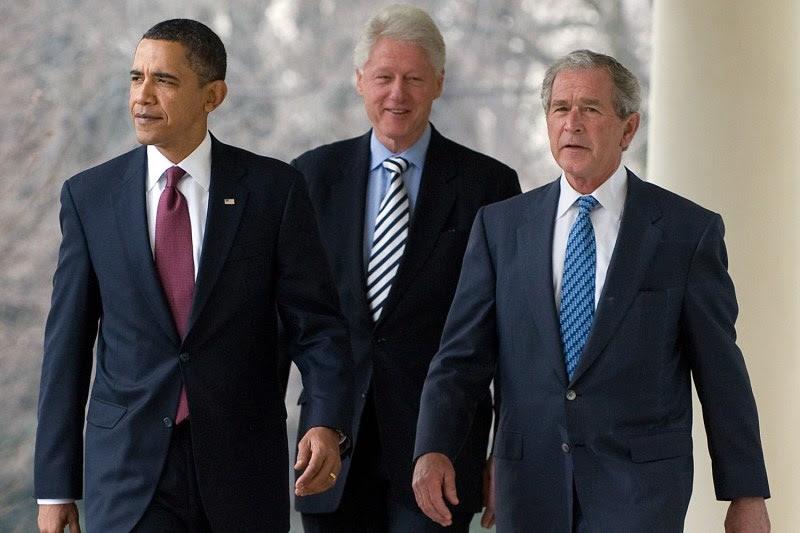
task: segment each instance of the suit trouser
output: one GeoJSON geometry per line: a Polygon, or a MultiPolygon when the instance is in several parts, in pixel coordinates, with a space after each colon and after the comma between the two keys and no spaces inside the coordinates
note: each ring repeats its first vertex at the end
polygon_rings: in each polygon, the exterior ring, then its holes
{"type": "Polygon", "coordinates": [[[143,516],[133,530],[134,533],[204,533],[212,531],[205,513],[198,488],[192,448],[190,424],[188,420],[174,427],[167,457],[153,498],[143,516]]]}
{"type": "MultiPolygon", "coordinates": [[[[317,514],[305,513],[301,516],[305,533],[467,533],[473,513],[453,513],[453,526],[443,528],[431,520],[415,506],[411,506],[392,489],[381,449],[373,398],[370,392],[363,413],[357,441],[340,505],[334,513],[323,513],[317,514]]],[[[400,458],[385,458],[389,461],[403,460],[400,458]]]]}

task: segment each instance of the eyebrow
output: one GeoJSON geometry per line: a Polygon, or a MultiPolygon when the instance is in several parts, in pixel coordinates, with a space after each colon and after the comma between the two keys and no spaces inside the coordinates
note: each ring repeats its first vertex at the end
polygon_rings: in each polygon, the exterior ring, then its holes
{"type": "MultiPolygon", "coordinates": [[[[602,103],[601,99],[593,98],[580,98],[577,103],[580,105],[592,105],[596,106],[602,103]]],[[[567,105],[570,101],[562,99],[563,100],[553,100],[551,103],[551,107],[556,106],[560,106],[567,105]]]]}
{"type": "MultiPolygon", "coordinates": [[[[178,81],[178,77],[168,73],[160,72],[154,72],[153,75],[154,77],[168,79],[178,81]]],[[[130,73],[131,76],[140,76],[144,73],[138,70],[131,70],[130,73]]]]}

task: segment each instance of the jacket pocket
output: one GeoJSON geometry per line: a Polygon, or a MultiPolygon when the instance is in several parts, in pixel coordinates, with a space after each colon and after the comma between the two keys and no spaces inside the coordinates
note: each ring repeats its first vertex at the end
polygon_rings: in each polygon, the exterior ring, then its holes
{"type": "Polygon", "coordinates": [[[112,428],[120,421],[127,411],[127,408],[120,406],[92,397],[90,400],[87,416],[87,422],[95,426],[108,429],[112,428]]]}
{"type": "Polygon", "coordinates": [[[514,460],[521,460],[523,449],[523,434],[514,432],[498,431],[494,441],[492,455],[499,458],[514,460]]]}
{"type": "Polygon", "coordinates": [[[632,461],[636,463],[643,463],[679,457],[686,456],[691,456],[693,451],[693,442],[690,430],[679,430],[654,434],[637,436],[629,438],[629,444],[632,461]]]}

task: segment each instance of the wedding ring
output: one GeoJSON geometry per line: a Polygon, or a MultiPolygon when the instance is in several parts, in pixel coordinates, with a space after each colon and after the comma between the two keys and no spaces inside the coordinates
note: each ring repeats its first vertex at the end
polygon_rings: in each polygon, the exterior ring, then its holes
{"type": "Polygon", "coordinates": [[[337,476],[334,472],[330,472],[329,475],[332,479],[334,481],[336,481],[337,477],[337,476]]]}

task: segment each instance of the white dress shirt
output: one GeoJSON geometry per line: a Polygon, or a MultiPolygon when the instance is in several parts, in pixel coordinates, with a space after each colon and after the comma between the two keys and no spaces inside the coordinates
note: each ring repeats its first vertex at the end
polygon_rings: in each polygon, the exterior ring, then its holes
{"type": "MultiPolygon", "coordinates": [[[[210,183],[211,161],[211,142],[210,135],[207,131],[205,138],[197,148],[182,161],[176,164],[188,174],[178,183],[178,189],[186,198],[191,225],[195,280],[198,272],[206,223],[210,183]]],[[[155,236],[157,209],[160,196],[166,185],[166,170],[175,165],[161,154],[155,146],[147,145],[147,160],[148,172],[146,184],[146,199],[149,234],[151,251],[155,249],[155,236]]]]}
{"type": "MultiPolygon", "coordinates": [[[[206,223],[210,181],[211,161],[211,142],[210,135],[207,131],[205,138],[193,152],[178,164],[187,174],[178,184],[178,188],[186,199],[191,223],[195,280],[197,275],[206,223]]],[[[152,145],[147,145],[147,175],[145,185],[149,238],[152,252],[155,246],[155,233],[157,209],[160,195],[166,185],[166,170],[174,165],[152,145]]],[[[58,504],[73,503],[74,499],[38,499],[37,504],[58,504]]]]}
{"type": "MultiPolygon", "coordinates": [[[[600,203],[589,214],[594,229],[596,245],[595,309],[603,289],[608,268],[617,238],[627,192],[627,170],[621,164],[611,177],[590,194],[600,203]]],[[[571,229],[577,217],[579,210],[577,200],[582,194],[574,190],[562,172],[560,180],[560,195],[557,208],[553,239],[552,264],[556,309],[560,312],[562,282],[567,241],[571,229]]]]}

